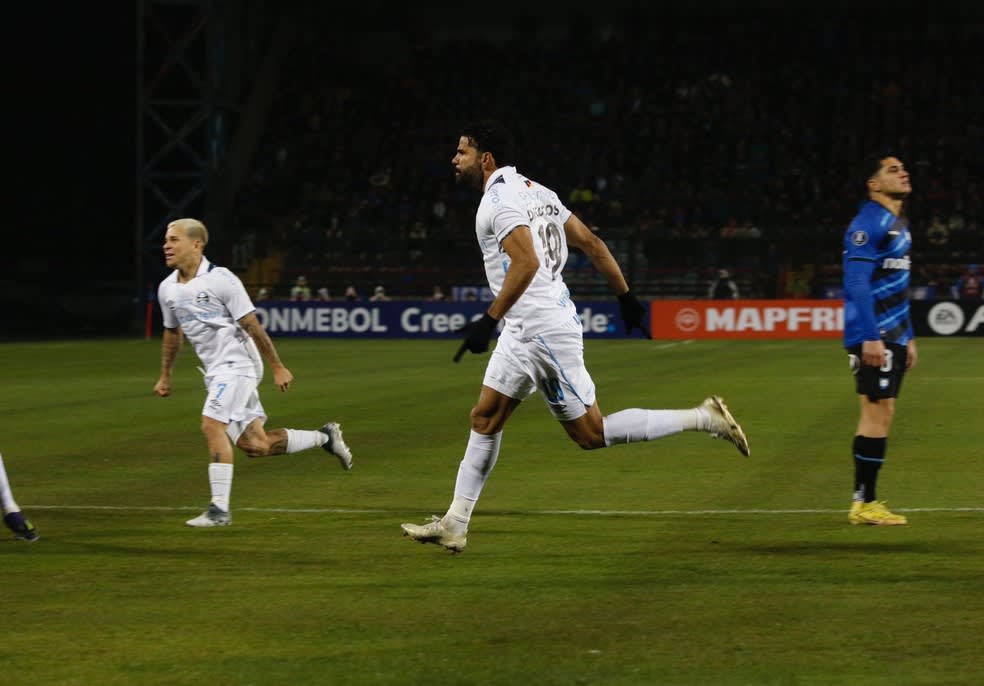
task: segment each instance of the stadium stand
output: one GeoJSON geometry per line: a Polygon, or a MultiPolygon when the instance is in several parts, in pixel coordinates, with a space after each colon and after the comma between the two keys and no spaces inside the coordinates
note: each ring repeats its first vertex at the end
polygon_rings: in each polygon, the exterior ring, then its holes
{"type": "MultiPolygon", "coordinates": [[[[535,25],[503,25],[492,31],[416,26],[375,34],[337,35],[328,14],[311,10],[308,33],[282,56],[279,89],[245,188],[237,197],[233,225],[249,243],[250,260],[240,271],[254,292],[262,286],[284,295],[294,274],[306,273],[312,285],[340,295],[349,283],[366,292],[383,282],[392,298],[428,297],[433,285],[482,284],[478,255],[471,227],[475,198],[453,186],[450,161],[459,125],[479,112],[500,116],[517,131],[520,170],[558,189],[611,246],[637,291],[648,298],[703,297],[718,266],[729,267],[745,297],[838,296],[841,235],[863,193],[855,169],[866,151],[890,145],[909,166],[916,190],[908,208],[919,254],[916,286],[955,280],[969,262],[980,261],[984,187],[984,97],[977,81],[984,70],[984,42],[979,27],[827,23],[799,33],[778,32],[772,23],[659,22],[656,14],[597,25],[581,20],[535,25]],[[947,231],[928,231],[935,218],[947,231]]],[[[568,275],[579,296],[607,296],[607,287],[573,254],[568,275]]]]}

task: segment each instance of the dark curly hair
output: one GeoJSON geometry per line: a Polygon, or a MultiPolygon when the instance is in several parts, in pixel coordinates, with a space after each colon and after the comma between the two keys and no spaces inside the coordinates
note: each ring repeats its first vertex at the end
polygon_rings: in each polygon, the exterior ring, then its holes
{"type": "Polygon", "coordinates": [[[460,135],[464,137],[480,152],[488,152],[492,154],[498,166],[509,166],[514,165],[515,144],[512,136],[508,129],[498,120],[490,118],[486,118],[469,123],[462,128],[460,135]]]}

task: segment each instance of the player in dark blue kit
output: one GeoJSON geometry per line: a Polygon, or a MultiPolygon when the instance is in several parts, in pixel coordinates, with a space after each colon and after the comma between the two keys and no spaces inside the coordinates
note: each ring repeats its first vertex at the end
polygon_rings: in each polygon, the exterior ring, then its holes
{"type": "Polygon", "coordinates": [[[855,476],[854,496],[849,516],[850,523],[880,526],[905,525],[906,517],[890,512],[884,502],[876,499],[876,484],[879,471],[884,463],[888,436],[904,374],[916,365],[917,353],[909,312],[908,289],[910,270],[911,235],[902,213],[903,203],[911,191],[909,175],[901,161],[893,154],[871,156],[866,162],[868,200],[862,206],[845,233],[843,268],[845,307],[844,345],[847,351],[860,403],[860,416],[853,444],[855,476]]]}

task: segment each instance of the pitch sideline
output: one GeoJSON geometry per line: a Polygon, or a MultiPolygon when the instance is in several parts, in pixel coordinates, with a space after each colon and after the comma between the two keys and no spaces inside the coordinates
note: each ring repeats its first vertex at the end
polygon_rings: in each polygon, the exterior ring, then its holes
{"type": "MultiPolygon", "coordinates": [[[[734,515],[739,514],[772,515],[832,513],[846,512],[848,508],[776,509],[748,509],[645,510],[607,510],[585,509],[555,510],[488,510],[483,513],[489,515],[624,516],[646,517],[652,516],[699,515],[734,515]]],[[[180,512],[201,510],[200,506],[124,506],[102,505],[22,505],[24,511],[45,510],[118,511],[147,511],[180,512]]],[[[381,514],[406,511],[401,509],[313,508],[266,508],[237,506],[235,511],[244,512],[276,513],[351,514],[381,514]]],[[[984,507],[918,507],[906,508],[892,507],[900,512],[984,512],[984,507]]]]}

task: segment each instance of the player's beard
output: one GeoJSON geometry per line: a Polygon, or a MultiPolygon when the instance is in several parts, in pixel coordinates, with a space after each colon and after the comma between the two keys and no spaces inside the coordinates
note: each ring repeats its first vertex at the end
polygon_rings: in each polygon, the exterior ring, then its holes
{"type": "Polygon", "coordinates": [[[456,177],[456,181],[458,184],[470,187],[476,190],[482,190],[483,180],[483,174],[480,166],[476,164],[461,169],[456,177]]]}

